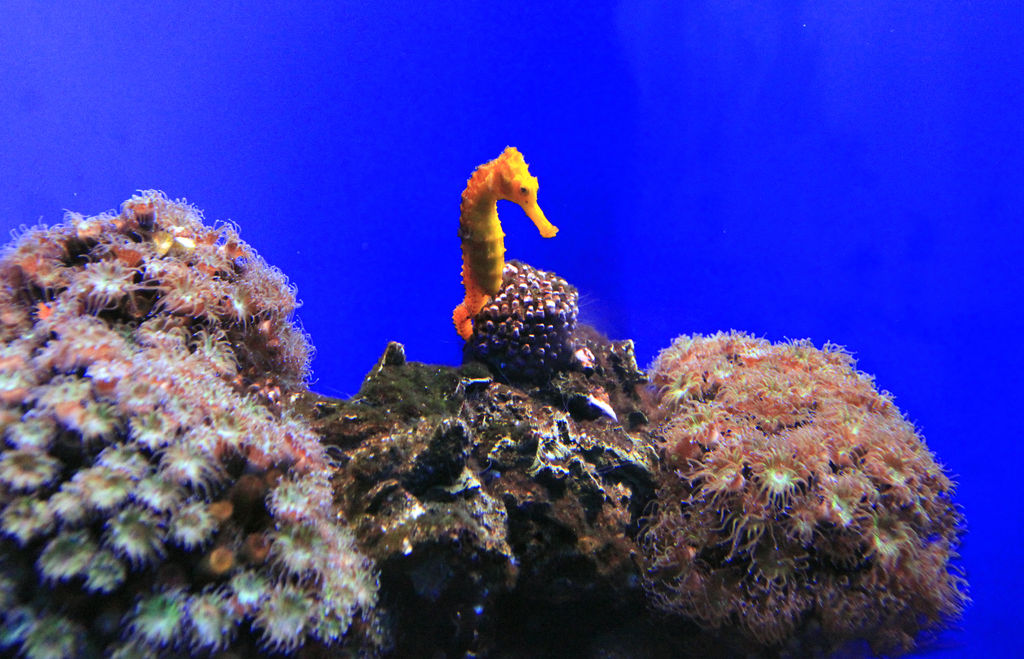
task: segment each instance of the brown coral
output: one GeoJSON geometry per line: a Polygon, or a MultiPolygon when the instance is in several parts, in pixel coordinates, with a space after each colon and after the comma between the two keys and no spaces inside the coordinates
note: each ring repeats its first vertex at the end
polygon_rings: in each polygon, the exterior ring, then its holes
{"type": "Polygon", "coordinates": [[[776,345],[739,333],[720,333],[710,337],[680,337],[653,363],[651,380],[659,389],[662,447],[666,459],[657,511],[650,517],[646,537],[649,587],[662,609],[694,618],[707,628],[737,626],[756,642],[768,646],[807,639],[816,628],[830,650],[854,639],[867,639],[877,651],[894,652],[911,650],[920,631],[938,627],[959,614],[966,600],[965,583],[953,566],[962,517],[950,499],[954,485],[887,394],[877,392],[870,377],[855,370],[852,357],[831,345],[820,351],[804,341],[776,345]]]}
{"type": "Polygon", "coordinates": [[[465,350],[467,356],[486,362],[504,378],[515,380],[538,378],[546,381],[554,371],[570,366],[573,359],[573,338],[578,312],[576,289],[555,274],[539,270],[517,260],[504,264],[502,286],[478,314],[465,350]]]}

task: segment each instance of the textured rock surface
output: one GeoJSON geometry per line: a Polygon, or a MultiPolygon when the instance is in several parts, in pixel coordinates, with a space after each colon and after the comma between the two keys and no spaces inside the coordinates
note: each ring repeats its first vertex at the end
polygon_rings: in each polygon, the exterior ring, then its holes
{"type": "MultiPolygon", "coordinates": [[[[587,407],[575,415],[564,405],[549,405],[539,391],[530,393],[495,381],[476,363],[457,369],[405,362],[401,345],[392,343],[368,377],[359,395],[347,402],[308,398],[325,442],[339,449],[338,496],[363,548],[379,564],[384,604],[394,621],[396,656],[475,653],[497,656],[533,656],[545,652],[590,655],[612,644],[608,635],[637,623],[645,612],[635,545],[639,519],[652,497],[657,458],[643,429],[628,431],[605,414],[592,415],[587,407]],[[409,407],[410,397],[420,397],[419,404],[409,407]]],[[[628,419],[639,401],[623,392],[644,379],[625,344],[600,344],[595,336],[596,362],[619,362],[619,372],[596,365],[574,385],[568,378],[559,381],[564,390],[544,389],[548,397],[564,397],[609,389],[619,392],[616,415],[628,419]]]]}

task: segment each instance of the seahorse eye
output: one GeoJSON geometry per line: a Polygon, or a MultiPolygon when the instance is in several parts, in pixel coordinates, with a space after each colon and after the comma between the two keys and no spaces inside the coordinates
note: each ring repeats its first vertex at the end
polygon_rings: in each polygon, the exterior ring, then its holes
{"type": "Polygon", "coordinates": [[[520,189],[520,193],[522,194],[526,194],[528,193],[528,189],[524,186],[521,186],[520,189]]]}

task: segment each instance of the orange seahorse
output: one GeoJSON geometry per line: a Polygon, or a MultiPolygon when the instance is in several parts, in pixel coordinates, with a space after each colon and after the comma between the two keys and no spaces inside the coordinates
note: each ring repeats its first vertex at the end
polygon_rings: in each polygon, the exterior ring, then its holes
{"type": "Polygon", "coordinates": [[[508,200],[518,203],[545,238],[554,237],[558,229],[547,220],[537,203],[538,180],[530,174],[523,156],[516,148],[508,146],[499,157],[478,167],[472,174],[462,195],[459,234],[461,241],[463,260],[462,272],[465,295],[464,301],[454,309],[453,318],[457,331],[464,340],[472,335],[472,320],[494,294],[500,289],[504,264],[504,236],[497,213],[497,200],[508,200]]]}

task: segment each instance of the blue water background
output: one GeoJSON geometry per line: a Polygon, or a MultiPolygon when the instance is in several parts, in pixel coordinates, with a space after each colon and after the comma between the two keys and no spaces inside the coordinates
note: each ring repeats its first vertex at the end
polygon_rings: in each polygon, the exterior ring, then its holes
{"type": "Polygon", "coordinates": [[[411,359],[455,365],[461,356],[450,313],[462,296],[457,228],[459,195],[471,170],[511,144],[520,148],[540,182],[539,203],[561,233],[544,241],[516,206],[501,206],[509,256],[561,274],[582,291],[583,317],[615,338],[634,338],[642,365],[679,334],[737,328],[774,340],[805,337],[847,345],[924,433],[930,446],[958,479],[970,529],[961,552],[974,600],[961,625],[927,648],[928,657],[1023,656],[1024,529],[1022,424],[1024,355],[1020,268],[1024,241],[1024,2],[892,2],[471,2],[30,2],[7,0],[0,5],[0,229],[61,220],[63,208],[91,213],[113,208],[137,189],[158,188],[204,208],[207,218],[236,220],[244,238],[297,284],[304,304],[298,315],[317,347],[314,389],[337,397],[352,394],[389,339],[402,341],[411,359]]]}

